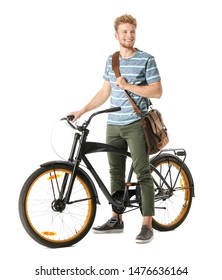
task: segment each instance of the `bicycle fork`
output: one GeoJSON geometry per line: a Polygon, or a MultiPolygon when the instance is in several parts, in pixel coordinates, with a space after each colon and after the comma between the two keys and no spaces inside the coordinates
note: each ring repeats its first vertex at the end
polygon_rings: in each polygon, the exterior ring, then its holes
{"type": "MultiPolygon", "coordinates": [[[[67,183],[69,175],[70,174],[65,174],[61,189],[61,197],[65,198],[63,199],[64,205],[69,204],[71,194],[74,183],[76,177],[77,171],[79,167],[82,150],[82,146],[80,143],[79,149],[78,149],[75,162],[72,175],[71,175],[67,190],[66,195],[64,196],[66,187],[67,187],[67,183]]],[[[83,132],[82,137],[79,133],[75,133],[72,148],[70,153],[69,160],[71,162],[73,162],[75,152],[78,141],[82,142],[83,140],[84,142],[88,134],[83,132]]]]}

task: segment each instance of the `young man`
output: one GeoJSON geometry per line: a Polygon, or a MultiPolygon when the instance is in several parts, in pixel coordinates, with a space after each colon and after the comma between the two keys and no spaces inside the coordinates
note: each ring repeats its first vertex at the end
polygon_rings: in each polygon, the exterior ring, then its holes
{"type": "MultiPolygon", "coordinates": [[[[135,18],[130,15],[125,14],[117,18],[114,23],[115,33],[115,38],[119,41],[120,51],[120,71],[121,75],[117,80],[112,69],[112,55],[108,56],[104,76],[104,82],[102,87],[89,103],[80,110],[70,113],[75,116],[74,121],[87,112],[98,107],[104,103],[110,98],[110,107],[121,106],[121,111],[115,112],[108,115],[106,138],[107,143],[118,147],[125,150],[129,149],[131,153],[135,172],[140,183],[141,191],[143,216],[142,227],[139,234],[136,238],[136,242],[141,243],[149,242],[153,238],[152,221],[152,217],[154,214],[154,189],[150,169],[149,159],[142,127],[138,117],[135,113],[126,95],[124,90],[128,91],[133,99],[144,114],[147,110],[147,98],[160,98],[162,94],[162,88],[159,74],[154,57],[147,53],[137,49],[134,46],[136,38],[136,32],[137,22],[135,18]]],[[[108,156],[110,168],[111,188],[111,192],[113,193],[124,188],[125,182],[125,158],[118,155],[109,153],[108,156]]],[[[101,226],[93,228],[94,232],[101,233],[110,232],[122,232],[124,227],[122,216],[113,212],[111,219],[101,226]]]]}

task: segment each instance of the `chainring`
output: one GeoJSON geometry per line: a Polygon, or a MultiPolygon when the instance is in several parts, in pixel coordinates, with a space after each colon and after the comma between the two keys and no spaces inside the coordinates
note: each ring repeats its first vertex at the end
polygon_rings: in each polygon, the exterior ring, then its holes
{"type": "MultiPolygon", "coordinates": [[[[112,196],[115,202],[122,204],[123,204],[124,191],[122,190],[118,190],[120,191],[116,191],[112,196]]],[[[121,207],[120,205],[120,207],[113,205],[112,206],[113,211],[117,214],[123,214],[126,208],[127,207],[121,207]]]]}

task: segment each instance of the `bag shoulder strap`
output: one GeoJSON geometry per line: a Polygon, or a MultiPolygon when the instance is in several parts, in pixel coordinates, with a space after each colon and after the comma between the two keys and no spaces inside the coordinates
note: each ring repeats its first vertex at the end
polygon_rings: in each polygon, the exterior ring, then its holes
{"type": "MultiPolygon", "coordinates": [[[[119,51],[115,52],[112,56],[112,70],[114,71],[116,78],[120,77],[121,76],[119,68],[119,58],[120,52],[119,51]]],[[[128,92],[125,90],[124,90],[134,110],[139,117],[141,115],[141,111],[139,109],[136,105],[134,101],[130,96],[128,92]]]]}
{"type": "Polygon", "coordinates": [[[116,78],[120,77],[121,76],[119,68],[119,56],[120,52],[119,51],[115,52],[112,56],[112,70],[114,71],[116,78]]]}

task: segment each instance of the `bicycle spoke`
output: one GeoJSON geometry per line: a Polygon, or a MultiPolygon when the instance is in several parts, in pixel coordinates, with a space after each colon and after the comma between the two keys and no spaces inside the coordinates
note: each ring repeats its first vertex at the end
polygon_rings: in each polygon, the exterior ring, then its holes
{"type": "Polygon", "coordinates": [[[189,179],[186,173],[183,168],[184,164],[181,160],[181,163],[176,157],[168,156],[164,156],[158,159],[155,165],[155,172],[154,169],[152,173],[155,189],[155,207],[154,226],[158,229],[163,230],[167,230],[172,229],[178,226],[185,218],[189,210],[192,198],[190,188],[189,179]]]}

